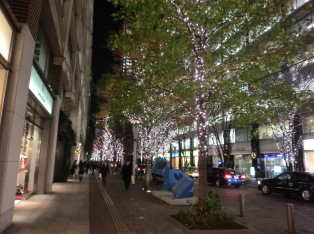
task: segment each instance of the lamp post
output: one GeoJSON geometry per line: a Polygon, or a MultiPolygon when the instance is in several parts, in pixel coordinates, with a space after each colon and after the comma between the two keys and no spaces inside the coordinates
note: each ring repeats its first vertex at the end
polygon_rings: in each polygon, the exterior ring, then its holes
{"type": "Polygon", "coordinates": [[[136,160],[137,144],[138,132],[138,128],[137,126],[133,124],[132,126],[133,134],[133,163],[132,174],[135,179],[135,170],[136,160]]]}

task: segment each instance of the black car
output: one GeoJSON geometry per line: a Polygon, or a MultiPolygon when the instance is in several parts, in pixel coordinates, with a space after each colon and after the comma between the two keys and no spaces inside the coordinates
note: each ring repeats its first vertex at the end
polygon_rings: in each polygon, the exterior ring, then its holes
{"type": "Polygon", "coordinates": [[[141,164],[137,165],[137,166],[135,170],[136,174],[135,172],[136,179],[138,177],[141,177],[145,175],[146,169],[146,164],[141,164]]]}
{"type": "Polygon", "coordinates": [[[277,193],[290,195],[294,195],[301,196],[304,200],[309,201],[313,198],[314,190],[314,173],[306,172],[285,172],[271,179],[265,179],[258,182],[258,189],[262,191],[265,194],[277,193]]]}
{"type": "Polygon", "coordinates": [[[246,178],[245,175],[239,174],[234,170],[233,169],[225,168],[209,168],[207,172],[207,182],[215,184],[216,186],[227,185],[232,185],[236,187],[237,188],[241,186],[246,178]]]}

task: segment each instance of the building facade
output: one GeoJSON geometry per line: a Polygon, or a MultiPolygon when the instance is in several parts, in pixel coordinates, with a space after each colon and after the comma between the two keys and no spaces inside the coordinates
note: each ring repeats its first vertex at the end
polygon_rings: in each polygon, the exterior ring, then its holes
{"type": "Polygon", "coordinates": [[[37,0],[0,0],[0,7],[0,79],[0,113],[1,118],[0,131],[0,233],[11,224],[16,200],[26,199],[33,194],[47,193],[51,192],[56,163],[59,116],[61,111],[65,113],[72,122],[72,127],[76,135],[76,147],[73,151],[72,158],[80,159],[84,158],[84,145],[86,133],[89,103],[89,89],[91,78],[91,56],[93,13],[93,0],[51,0],[47,1],[37,0]]]}

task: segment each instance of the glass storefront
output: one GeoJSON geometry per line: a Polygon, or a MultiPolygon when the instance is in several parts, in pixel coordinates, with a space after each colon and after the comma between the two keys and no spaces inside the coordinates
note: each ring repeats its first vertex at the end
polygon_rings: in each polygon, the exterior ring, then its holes
{"type": "Polygon", "coordinates": [[[312,172],[314,172],[314,152],[305,152],[304,155],[304,161],[305,167],[305,171],[312,172]]]}
{"type": "Polygon", "coordinates": [[[260,169],[261,177],[270,178],[272,178],[287,170],[287,167],[284,159],[282,154],[265,154],[260,157],[258,161],[258,168],[260,169]]]}
{"type": "Polygon", "coordinates": [[[304,150],[304,161],[305,171],[314,172],[314,139],[306,139],[308,140],[304,140],[303,144],[304,150]]]}
{"type": "Polygon", "coordinates": [[[16,199],[24,199],[34,192],[36,192],[36,184],[38,173],[38,169],[40,149],[42,132],[43,123],[43,119],[34,111],[28,106],[26,114],[26,119],[24,125],[22,141],[20,155],[20,160],[18,172],[17,182],[16,199]]]}
{"type": "Polygon", "coordinates": [[[237,166],[237,172],[242,174],[249,175],[251,174],[252,160],[252,156],[250,155],[234,155],[234,164],[236,168],[237,166]]]}

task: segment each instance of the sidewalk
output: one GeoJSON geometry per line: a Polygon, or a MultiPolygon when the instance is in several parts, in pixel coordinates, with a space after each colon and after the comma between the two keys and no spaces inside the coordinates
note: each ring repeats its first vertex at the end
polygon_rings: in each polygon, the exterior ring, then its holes
{"type": "MultiPolygon", "coordinates": [[[[68,183],[53,183],[53,194],[35,195],[26,201],[22,201],[16,205],[14,214],[13,225],[3,232],[3,234],[44,234],[48,233],[69,234],[106,233],[110,234],[121,233],[132,233],[136,234],[149,233],[149,234],[180,233],[200,234],[205,233],[220,233],[224,234],[233,233],[265,233],[266,223],[261,223],[261,219],[256,223],[254,217],[235,217],[237,221],[247,226],[249,229],[241,230],[219,230],[203,231],[189,230],[170,216],[175,214],[181,209],[187,209],[189,206],[175,205],[171,205],[142,190],[144,181],[139,179],[126,191],[122,180],[119,173],[114,175],[110,174],[107,179],[107,184],[103,186],[98,179],[98,177],[93,175],[84,175],[82,183],[75,179],[69,179],[68,183]]],[[[152,190],[160,190],[161,186],[153,185],[152,190]]],[[[275,233],[285,233],[279,231],[275,233]]]]}
{"type": "Polygon", "coordinates": [[[78,179],[70,179],[65,183],[53,183],[52,194],[41,194],[33,196],[27,200],[20,201],[15,207],[13,223],[8,229],[3,232],[4,234],[10,233],[14,234],[19,233],[33,233],[37,234],[44,233],[89,233],[89,211],[88,213],[89,205],[89,182],[88,178],[84,178],[82,182],[79,182],[78,179]]]}

